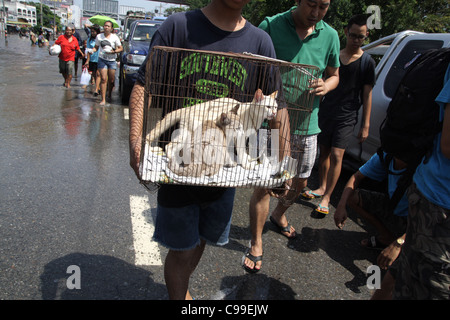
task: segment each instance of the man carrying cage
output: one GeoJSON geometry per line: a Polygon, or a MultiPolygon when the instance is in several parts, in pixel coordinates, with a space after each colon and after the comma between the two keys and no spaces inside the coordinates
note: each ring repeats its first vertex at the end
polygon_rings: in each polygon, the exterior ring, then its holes
{"type": "MultiPolygon", "coordinates": [[[[188,289],[190,276],[198,265],[207,241],[220,245],[226,244],[228,240],[235,188],[208,187],[202,186],[163,184],[159,187],[157,199],[158,205],[154,239],[169,248],[164,268],[165,279],[170,299],[192,299],[188,289]]],[[[153,37],[149,52],[156,46],[160,46],[221,52],[250,53],[275,58],[275,52],[270,39],[267,34],[253,26],[241,16],[242,9],[250,0],[213,0],[203,9],[172,15],[163,23],[153,37]]],[[[133,89],[130,99],[130,164],[140,180],[141,178],[139,171],[144,120],[145,85],[148,80],[146,73],[147,59],[140,69],[138,79],[133,89]]],[[[252,82],[248,76],[243,86],[241,82],[236,80],[240,77],[245,78],[243,74],[246,68],[234,68],[235,76],[231,82],[228,75],[219,73],[215,76],[216,88],[225,84],[227,94],[241,96],[246,92],[254,92],[264,84],[252,82]]],[[[182,80],[195,76],[195,72],[189,75],[188,69],[180,68],[173,72],[182,80]]],[[[275,123],[287,123],[286,111],[281,108],[277,113],[275,123]]],[[[189,105],[197,102],[197,93],[192,97],[186,96],[183,103],[189,105]]],[[[187,91],[173,91],[173,95],[185,95],[187,91]]],[[[149,91],[152,100],[159,93],[149,91]]],[[[195,84],[200,80],[208,81],[212,79],[196,79],[195,84]]],[[[201,90],[204,86],[198,86],[194,90],[201,90]]],[[[280,132],[285,132],[285,128],[280,127],[280,132]]],[[[181,102],[177,107],[182,107],[181,102]]]]}

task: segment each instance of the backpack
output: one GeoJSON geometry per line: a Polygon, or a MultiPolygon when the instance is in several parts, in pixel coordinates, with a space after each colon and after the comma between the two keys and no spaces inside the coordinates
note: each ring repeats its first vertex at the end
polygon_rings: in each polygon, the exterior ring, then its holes
{"type": "Polygon", "coordinates": [[[446,71],[450,61],[450,48],[442,48],[440,49],[432,49],[418,55],[405,66],[406,72],[401,80],[392,100],[387,108],[386,117],[380,126],[380,137],[381,145],[378,151],[381,161],[388,165],[391,157],[395,157],[407,163],[408,167],[399,180],[397,188],[392,197],[390,205],[391,209],[395,208],[398,202],[412,181],[415,170],[420,163],[427,160],[431,154],[435,137],[442,129],[442,122],[439,122],[439,105],[434,101],[442,88],[446,71]],[[383,162],[383,151],[390,155],[387,160],[383,162]]]}
{"type": "MultiPolygon", "coordinates": [[[[371,59],[372,59],[370,54],[363,52],[362,57],[361,55],[360,69],[360,73],[359,80],[362,81],[363,81],[363,76],[368,70],[370,66],[371,59]]],[[[362,105],[363,99],[363,90],[361,90],[359,98],[362,105]]]]}

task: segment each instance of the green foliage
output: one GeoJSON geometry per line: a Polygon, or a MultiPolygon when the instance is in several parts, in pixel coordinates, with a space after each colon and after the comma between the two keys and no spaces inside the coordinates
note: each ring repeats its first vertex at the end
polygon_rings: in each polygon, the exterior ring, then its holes
{"type": "Polygon", "coordinates": [[[204,7],[211,1],[209,0],[186,0],[186,2],[191,10],[195,9],[199,9],[204,7]]]}
{"type": "Polygon", "coordinates": [[[186,9],[181,7],[169,7],[171,8],[167,8],[164,12],[164,15],[167,16],[169,16],[174,13],[182,12],[186,11],[186,9]]]}
{"type": "MultiPolygon", "coordinates": [[[[338,31],[342,46],[345,40],[344,33],[344,28],[351,17],[356,14],[367,13],[367,8],[372,5],[379,6],[381,15],[381,28],[370,30],[369,37],[366,41],[370,42],[388,35],[406,30],[412,30],[436,33],[444,33],[449,32],[450,20],[450,8],[447,0],[331,0],[331,4],[327,14],[324,20],[338,31]]],[[[271,16],[287,10],[296,4],[296,0],[252,0],[247,4],[243,10],[243,16],[257,27],[266,16],[271,16]]],[[[187,0],[190,9],[194,9],[201,8],[207,5],[211,0],[187,0]]]]}
{"type": "Polygon", "coordinates": [[[330,8],[324,20],[337,30],[342,42],[344,41],[344,34],[343,30],[349,18],[356,14],[367,13],[367,8],[372,5],[376,5],[380,8],[381,18],[381,29],[370,29],[368,42],[373,41],[385,36],[406,30],[412,30],[437,33],[444,33],[448,32],[449,20],[449,13],[448,0],[394,0],[332,0],[330,8]]]}
{"type": "Polygon", "coordinates": [[[295,4],[295,0],[252,0],[244,7],[242,15],[249,21],[254,25],[257,26],[261,23],[266,16],[271,16],[276,14],[287,10],[295,4]]]}

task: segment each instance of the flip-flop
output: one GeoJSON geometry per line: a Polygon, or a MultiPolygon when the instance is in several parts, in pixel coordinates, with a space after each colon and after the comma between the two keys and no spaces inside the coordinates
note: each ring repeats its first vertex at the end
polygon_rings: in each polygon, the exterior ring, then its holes
{"type": "Polygon", "coordinates": [[[278,230],[281,234],[289,239],[294,239],[297,235],[294,229],[293,235],[289,236],[285,235],[283,232],[291,234],[291,224],[287,223],[289,224],[285,227],[281,227],[275,220],[271,215],[270,218],[270,222],[275,226],[279,229],[278,230]]]}
{"type": "Polygon", "coordinates": [[[247,271],[249,273],[256,273],[260,271],[260,269],[256,269],[256,264],[258,261],[262,261],[262,255],[258,256],[255,256],[249,253],[250,249],[249,247],[246,252],[242,258],[242,266],[246,272],[247,271]],[[247,258],[251,260],[255,264],[254,268],[250,268],[244,264],[245,260],[245,258],[247,258]]]}
{"type": "Polygon", "coordinates": [[[308,191],[302,193],[301,195],[304,199],[308,200],[317,199],[315,198],[320,198],[323,196],[316,193],[312,192],[312,190],[308,190],[308,191]]]}
{"type": "Polygon", "coordinates": [[[325,215],[329,214],[329,207],[323,206],[319,204],[315,210],[317,212],[325,215]]]}

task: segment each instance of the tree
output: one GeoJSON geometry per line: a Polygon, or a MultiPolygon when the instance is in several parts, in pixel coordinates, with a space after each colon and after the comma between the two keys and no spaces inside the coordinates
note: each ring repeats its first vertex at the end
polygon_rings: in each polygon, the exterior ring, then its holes
{"type": "MultiPolygon", "coordinates": [[[[445,33],[449,31],[450,19],[450,8],[448,4],[448,0],[332,0],[330,7],[324,19],[327,23],[337,30],[342,44],[345,40],[344,33],[344,28],[351,17],[356,14],[366,13],[369,6],[378,6],[381,14],[380,28],[370,30],[368,41],[373,41],[385,36],[405,30],[412,30],[436,33],[445,33]]],[[[285,11],[296,4],[296,0],[251,0],[243,10],[243,16],[257,27],[266,16],[272,16],[285,11]]],[[[211,0],[187,0],[190,9],[202,8],[208,4],[211,0]]]]}
{"type": "Polygon", "coordinates": [[[174,13],[187,11],[189,9],[186,9],[182,7],[171,7],[167,8],[164,12],[165,16],[169,16],[174,13]]]}
{"type": "Polygon", "coordinates": [[[211,0],[186,0],[186,2],[188,5],[190,9],[190,10],[199,9],[207,5],[210,1],[211,0]]]}

